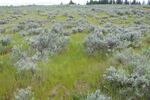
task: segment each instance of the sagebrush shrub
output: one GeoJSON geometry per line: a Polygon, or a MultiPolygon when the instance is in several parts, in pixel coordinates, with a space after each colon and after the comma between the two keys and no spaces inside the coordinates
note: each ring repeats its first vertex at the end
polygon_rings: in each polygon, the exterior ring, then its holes
{"type": "Polygon", "coordinates": [[[144,53],[145,56],[149,59],[150,59],[150,48],[148,48],[144,53]]]}
{"type": "Polygon", "coordinates": [[[30,71],[34,74],[36,69],[36,65],[32,60],[31,58],[27,57],[25,55],[15,63],[15,67],[17,68],[18,72],[23,71],[25,70],[30,71]]]}
{"type": "Polygon", "coordinates": [[[18,32],[25,29],[25,23],[21,22],[23,23],[20,23],[16,25],[12,28],[12,32],[18,32]]]}
{"type": "Polygon", "coordinates": [[[14,64],[14,65],[16,68],[18,72],[25,71],[25,70],[30,71],[34,74],[37,69],[36,66],[36,62],[34,62],[34,59],[33,61],[31,57],[28,57],[27,53],[23,51],[22,45],[17,46],[15,45],[12,49],[12,60],[14,64]]]}
{"type": "Polygon", "coordinates": [[[2,20],[1,18],[0,23],[1,25],[6,24],[9,22],[6,20],[2,20]]]}
{"type": "Polygon", "coordinates": [[[114,67],[111,66],[111,67],[107,69],[107,74],[109,75],[104,75],[105,79],[111,83],[111,84],[115,84],[116,87],[121,86],[126,86],[128,82],[128,75],[125,70],[121,69],[118,69],[118,70],[114,67]]]}
{"type": "Polygon", "coordinates": [[[134,55],[130,54],[130,55],[125,54],[125,55],[122,54],[123,60],[121,57],[122,61],[120,63],[124,65],[120,66],[121,68],[116,69],[115,67],[111,67],[108,69],[107,70],[107,74],[104,75],[104,80],[105,80],[111,84],[112,86],[120,89],[120,93],[122,94],[126,93],[127,94],[134,99],[138,99],[145,98],[147,99],[150,98],[149,91],[150,93],[150,62],[146,55],[134,55]],[[132,95],[128,94],[131,93],[132,93],[132,95]]]}
{"type": "Polygon", "coordinates": [[[5,33],[6,29],[0,28],[0,34],[3,33],[5,33]]]}
{"type": "Polygon", "coordinates": [[[2,46],[8,46],[11,42],[11,38],[8,36],[6,36],[0,35],[0,44],[2,44],[2,46]]]}
{"type": "Polygon", "coordinates": [[[47,52],[51,55],[55,54],[64,48],[68,42],[68,38],[63,31],[61,24],[56,24],[58,25],[53,26],[51,31],[45,31],[45,33],[40,34],[35,38],[29,40],[29,42],[28,42],[31,47],[32,48],[42,53],[45,52],[47,52]]]}
{"type": "Polygon", "coordinates": [[[83,28],[81,27],[76,27],[72,29],[72,33],[79,33],[83,32],[83,28]]]}
{"type": "Polygon", "coordinates": [[[34,95],[32,91],[31,92],[31,87],[28,87],[24,89],[17,89],[17,90],[14,95],[14,99],[12,100],[34,100],[34,96],[32,95],[34,95]]]}
{"type": "Polygon", "coordinates": [[[112,26],[109,22],[108,24],[106,23],[103,29],[100,29],[96,27],[91,26],[91,29],[89,26],[89,30],[93,30],[91,34],[89,34],[85,40],[84,44],[86,48],[86,51],[90,54],[94,53],[95,52],[102,52],[106,54],[106,53],[115,51],[116,50],[120,50],[132,47],[132,48],[136,48],[141,46],[141,41],[140,41],[142,38],[146,33],[148,29],[149,28],[144,25],[131,25],[131,27],[125,27],[127,28],[122,27],[112,26]],[[100,35],[102,36],[99,36],[100,35]]]}
{"type": "Polygon", "coordinates": [[[28,20],[26,23],[27,27],[27,29],[35,28],[39,28],[41,25],[39,23],[32,20],[28,20]]]}
{"type": "Polygon", "coordinates": [[[86,51],[90,54],[92,54],[96,52],[100,52],[106,54],[115,50],[119,44],[119,39],[114,35],[109,34],[109,35],[104,36],[101,30],[97,30],[97,28],[94,32],[89,35],[87,35],[89,36],[85,39],[84,44],[86,48],[86,51]]]}
{"type": "Polygon", "coordinates": [[[97,90],[96,92],[89,95],[87,97],[85,100],[111,100],[111,98],[107,96],[102,94],[100,91],[101,90],[97,90]]]}
{"type": "Polygon", "coordinates": [[[90,54],[92,54],[98,51],[104,52],[102,51],[107,51],[107,45],[105,44],[108,44],[104,41],[103,40],[103,35],[100,33],[93,33],[91,34],[86,38],[84,42],[84,46],[86,47],[86,51],[90,54]]]}
{"type": "Polygon", "coordinates": [[[11,43],[11,37],[9,36],[4,36],[0,34],[0,54],[6,52],[7,52],[8,47],[11,43]]]}
{"type": "Polygon", "coordinates": [[[23,45],[14,45],[12,49],[12,60],[15,62],[19,60],[23,55],[24,54],[23,49],[23,45]]]}
{"type": "Polygon", "coordinates": [[[44,32],[45,31],[41,28],[32,28],[26,31],[30,34],[28,35],[37,35],[44,32]]]}

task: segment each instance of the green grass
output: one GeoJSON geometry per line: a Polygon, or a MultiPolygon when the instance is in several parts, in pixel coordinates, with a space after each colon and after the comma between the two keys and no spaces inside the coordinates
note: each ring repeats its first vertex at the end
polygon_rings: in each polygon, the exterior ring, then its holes
{"type": "MultiPolygon", "coordinates": [[[[70,36],[70,40],[66,48],[56,55],[49,58],[47,63],[43,62],[39,62],[38,65],[39,70],[34,75],[30,72],[26,72],[18,73],[14,67],[13,63],[11,60],[11,52],[4,54],[0,54],[0,100],[10,100],[14,97],[14,92],[19,88],[25,88],[31,86],[35,96],[35,100],[45,100],[49,98],[53,100],[58,100],[62,99],[64,100],[81,99],[85,97],[88,93],[100,88],[105,92],[102,80],[102,76],[105,72],[106,68],[111,64],[111,59],[113,62],[113,58],[110,56],[109,58],[99,54],[92,56],[87,55],[83,44],[85,37],[90,33],[85,32],[81,33],[77,33],[70,36]]],[[[55,22],[52,23],[50,19],[47,18],[47,16],[40,16],[36,13],[31,11],[31,13],[22,17],[17,20],[13,20],[11,23],[1,26],[9,29],[14,25],[20,22],[24,21],[28,19],[33,19],[37,21],[43,21],[41,20],[48,21],[41,27],[50,29],[50,28],[55,22]]],[[[106,12],[102,12],[95,15],[99,18],[97,20],[91,16],[87,16],[86,18],[90,24],[95,25],[102,27],[105,23],[109,22],[109,18],[110,17],[106,12]],[[104,20],[104,24],[100,24],[99,21],[104,17],[109,17],[105,19],[104,20]]],[[[11,48],[15,45],[23,45],[23,50],[26,51],[30,54],[35,51],[28,52],[30,48],[26,43],[24,38],[17,33],[12,34],[12,43],[7,47],[11,48]]],[[[129,16],[127,20],[119,19],[119,18],[112,20],[112,25],[125,26],[131,24],[136,20],[133,16],[129,16]]],[[[150,44],[149,38],[150,36],[142,38],[142,44],[141,48],[137,48],[135,51],[139,53],[144,49],[148,48],[150,44]]],[[[62,22],[68,19],[63,15],[59,14],[53,19],[57,22],[62,22]]],[[[109,86],[105,87],[109,89],[108,94],[114,98],[120,98],[115,94],[115,90],[109,86]]],[[[78,20],[81,16],[74,13],[78,13],[73,11],[73,14],[74,20],[78,20]]],[[[149,21],[145,16],[145,19],[141,19],[146,23],[149,23],[149,21]]],[[[149,8],[144,8],[142,9],[149,10],[149,8]]],[[[10,34],[11,33],[8,32],[4,34],[10,34]]],[[[0,16],[2,18],[6,16],[0,16]]]]}
{"type": "MultiPolygon", "coordinates": [[[[70,41],[67,47],[61,52],[57,55],[49,58],[48,63],[42,63],[42,62],[38,64],[40,70],[39,70],[34,77],[30,72],[16,73],[16,71],[10,59],[10,55],[2,55],[0,56],[1,66],[0,66],[3,71],[2,71],[0,75],[1,81],[0,85],[4,87],[0,89],[0,96],[3,97],[10,99],[17,88],[21,88],[31,86],[34,92],[36,98],[40,99],[38,98],[47,99],[47,97],[49,97],[57,100],[59,98],[63,97],[64,99],[67,98],[72,99],[72,97],[77,96],[82,96],[86,95],[89,91],[95,90],[98,86],[99,80],[104,71],[106,67],[107,62],[99,55],[95,56],[88,56],[84,50],[83,43],[84,39],[87,35],[87,33],[76,33],[70,37],[70,41]]],[[[14,40],[20,44],[23,44],[24,50],[27,50],[28,47],[25,45],[25,41],[23,41],[23,38],[16,33],[15,35],[14,33],[14,40]]],[[[16,44],[15,41],[14,44],[16,44]]]]}
{"type": "MultiPolygon", "coordinates": [[[[47,77],[46,81],[41,84],[41,86],[46,86],[46,88],[42,87],[43,88],[37,88],[37,89],[42,91],[43,90],[44,92],[43,95],[38,94],[37,95],[38,98],[43,97],[44,94],[46,97],[46,94],[48,90],[51,91],[58,86],[61,85],[66,89],[62,91],[63,93],[55,96],[56,98],[59,97],[63,96],[64,93],[69,91],[70,95],[66,97],[71,97],[71,95],[76,94],[81,95],[85,94],[84,95],[91,90],[96,89],[97,85],[98,82],[101,74],[103,74],[103,70],[105,69],[105,63],[101,57],[90,57],[86,55],[82,44],[82,43],[84,39],[87,34],[83,33],[78,33],[71,36],[70,42],[68,48],[67,48],[58,55],[54,57],[49,59],[48,64],[43,64],[45,63],[40,64],[40,68],[44,68],[44,75],[42,76],[43,78],[47,77]]],[[[49,95],[53,95],[53,93],[49,91],[49,95]]],[[[60,91],[61,89],[63,87],[60,87],[60,91]]]]}

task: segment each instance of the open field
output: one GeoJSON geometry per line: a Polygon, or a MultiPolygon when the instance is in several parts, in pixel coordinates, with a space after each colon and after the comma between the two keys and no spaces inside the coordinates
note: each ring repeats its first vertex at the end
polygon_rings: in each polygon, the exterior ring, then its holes
{"type": "Polygon", "coordinates": [[[91,5],[87,6],[73,5],[49,6],[36,6],[32,6],[8,7],[0,7],[0,100],[150,100],[150,6],[140,6],[118,5],[91,5]]]}

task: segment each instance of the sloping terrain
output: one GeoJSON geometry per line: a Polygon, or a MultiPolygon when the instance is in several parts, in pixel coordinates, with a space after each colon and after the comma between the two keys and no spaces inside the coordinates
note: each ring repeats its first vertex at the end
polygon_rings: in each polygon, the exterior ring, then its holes
{"type": "Polygon", "coordinates": [[[150,100],[150,24],[150,6],[105,5],[84,6],[75,5],[62,5],[60,6],[40,6],[0,7],[0,81],[0,100],[59,100],[118,100],[150,100]]]}

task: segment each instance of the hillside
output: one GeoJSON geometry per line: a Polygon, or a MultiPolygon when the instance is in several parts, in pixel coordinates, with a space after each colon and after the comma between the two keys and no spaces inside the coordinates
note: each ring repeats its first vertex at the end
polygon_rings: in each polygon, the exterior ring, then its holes
{"type": "Polygon", "coordinates": [[[20,6],[0,7],[0,100],[74,100],[150,100],[150,26],[150,7],[148,6],[111,5],[91,5],[87,6],[73,5],[49,6],[36,6],[20,6]]]}

